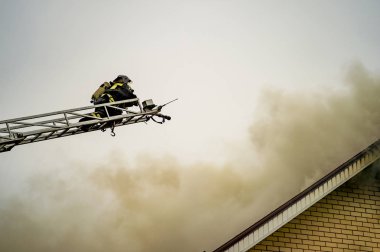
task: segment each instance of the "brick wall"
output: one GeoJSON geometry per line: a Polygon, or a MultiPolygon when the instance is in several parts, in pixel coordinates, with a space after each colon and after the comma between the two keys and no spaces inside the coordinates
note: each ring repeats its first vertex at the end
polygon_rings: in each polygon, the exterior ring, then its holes
{"type": "Polygon", "coordinates": [[[368,168],[318,202],[277,231],[252,248],[249,252],[268,251],[332,251],[336,252],[340,251],[345,252],[371,251],[380,252],[380,168],[373,166],[368,168]]]}

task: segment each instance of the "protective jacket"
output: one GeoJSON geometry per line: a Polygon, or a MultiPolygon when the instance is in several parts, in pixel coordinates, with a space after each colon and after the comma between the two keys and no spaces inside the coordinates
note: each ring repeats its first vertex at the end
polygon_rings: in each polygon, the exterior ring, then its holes
{"type": "Polygon", "coordinates": [[[108,89],[106,89],[104,93],[110,95],[116,101],[130,99],[138,98],[137,97],[134,93],[134,91],[130,86],[130,85],[126,83],[111,83],[111,87],[108,89]]]}
{"type": "Polygon", "coordinates": [[[104,82],[94,93],[91,98],[95,103],[100,97],[105,98],[105,95],[106,96],[110,98],[108,99],[106,98],[110,102],[118,101],[122,100],[131,99],[137,98],[138,97],[134,94],[134,90],[130,87],[130,85],[126,83],[112,82],[104,82]]]}
{"type": "MultiPolygon", "coordinates": [[[[104,82],[93,94],[91,98],[92,102],[96,105],[100,104],[109,103],[137,98],[133,90],[128,83],[130,80],[126,77],[128,81],[122,82],[123,78],[118,78],[113,82],[104,82]],[[121,79],[121,81],[117,80],[121,79]]],[[[109,116],[113,116],[120,115],[124,112],[121,110],[116,108],[108,107],[107,110],[103,107],[96,107],[94,112],[89,115],[96,117],[103,118],[109,116]]],[[[113,106],[125,109],[126,107],[130,107],[135,105],[138,106],[138,101],[135,102],[119,104],[113,106]]],[[[82,126],[81,129],[87,132],[91,126],[82,126]]],[[[82,118],[78,121],[81,122],[91,120],[91,118],[82,118]]],[[[121,119],[109,123],[112,124],[121,122],[121,119]]]]}
{"type": "MultiPolygon", "coordinates": [[[[134,94],[134,90],[130,87],[130,85],[126,83],[114,82],[105,82],[96,90],[92,96],[92,101],[93,99],[94,104],[99,104],[118,101],[137,98],[138,97],[134,94]]],[[[138,105],[136,101],[133,103],[127,104],[123,107],[130,107],[128,106],[138,105]]]]}

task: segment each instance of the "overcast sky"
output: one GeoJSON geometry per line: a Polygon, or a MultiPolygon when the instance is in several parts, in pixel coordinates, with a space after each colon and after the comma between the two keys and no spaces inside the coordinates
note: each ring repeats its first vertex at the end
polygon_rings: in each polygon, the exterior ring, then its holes
{"type": "Polygon", "coordinates": [[[0,207],[5,206],[9,196],[27,189],[29,179],[45,172],[65,173],[68,168],[75,177],[76,164],[88,171],[106,159],[117,159],[132,165],[144,160],[146,156],[158,158],[171,157],[180,163],[189,165],[201,162],[221,164],[245,151],[244,146],[249,145],[249,130],[261,108],[259,100],[263,89],[274,88],[286,93],[299,92],[307,93],[339,90],[344,83],[349,66],[358,61],[370,72],[380,73],[380,1],[328,0],[324,1],[298,0],[277,1],[231,0],[196,0],[88,1],[0,0],[0,108],[0,120],[89,105],[91,93],[103,82],[113,80],[118,74],[125,74],[131,79],[136,93],[142,100],[152,98],[158,105],[175,98],[180,99],[163,110],[174,119],[163,126],[151,123],[116,128],[117,137],[112,138],[108,133],[96,132],[17,147],[10,152],[0,154],[0,207]]]}
{"type": "Polygon", "coordinates": [[[4,119],[87,105],[91,94],[104,81],[112,80],[117,74],[127,74],[134,82],[134,89],[141,99],[151,98],[157,103],[163,103],[174,98],[179,98],[178,102],[169,106],[165,112],[173,116],[173,121],[164,126],[141,125],[117,129],[119,138],[109,138],[108,134],[94,133],[19,148],[2,158],[10,159],[15,157],[32,158],[48,149],[50,153],[47,158],[54,160],[51,151],[81,159],[87,154],[96,152],[95,157],[102,156],[113,148],[121,149],[132,155],[145,151],[161,154],[170,153],[181,159],[208,159],[209,155],[215,155],[221,150],[215,151],[221,143],[243,138],[247,128],[255,116],[256,99],[262,86],[278,86],[285,90],[301,89],[332,88],[341,84],[348,65],[355,61],[361,61],[369,70],[379,70],[379,33],[377,26],[380,20],[378,1],[234,1],[37,1],[32,3],[27,1],[2,1],[1,16],[0,67],[2,90],[0,100],[1,110],[0,117],[4,119]],[[94,139],[101,139],[102,147],[94,145],[94,139]]]}

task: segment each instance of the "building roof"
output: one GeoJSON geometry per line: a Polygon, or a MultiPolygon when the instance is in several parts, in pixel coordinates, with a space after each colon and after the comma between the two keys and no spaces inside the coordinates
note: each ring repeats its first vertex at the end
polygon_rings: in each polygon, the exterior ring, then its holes
{"type": "Polygon", "coordinates": [[[321,199],[369,166],[380,158],[380,140],[377,141],[338,167],[316,182],[299,194],[294,197],[266,216],[215,250],[213,252],[243,252],[247,251],[283,226],[301,213],[306,210],[321,199]]]}

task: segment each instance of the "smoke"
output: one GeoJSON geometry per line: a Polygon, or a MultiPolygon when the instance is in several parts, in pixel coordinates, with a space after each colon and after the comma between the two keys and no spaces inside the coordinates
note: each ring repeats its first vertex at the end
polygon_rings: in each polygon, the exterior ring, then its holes
{"type": "Polygon", "coordinates": [[[312,181],[316,177],[320,177],[376,140],[380,135],[380,112],[379,108],[380,100],[378,96],[380,89],[380,79],[370,75],[360,64],[352,66],[347,76],[347,84],[339,90],[322,90],[318,93],[306,94],[286,94],[280,91],[267,90],[262,98],[266,101],[261,109],[263,113],[250,129],[252,140],[255,146],[255,151],[262,160],[262,166],[265,170],[263,177],[265,182],[278,177],[282,182],[273,187],[275,191],[280,191],[284,193],[293,191],[295,185],[302,185],[305,181],[312,181]]]}
{"type": "Polygon", "coordinates": [[[85,164],[72,166],[62,174],[38,174],[30,180],[29,193],[22,197],[13,197],[0,207],[0,251],[59,251],[129,251],[136,252],[155,251],[159,252],[176,251],[209,251],[217,247],[296,194],[308,185],[376,140],[379,135],[380,117],[379,105],[380,79],[370,74],[360,65],[354,65],[347,74],[347,84],[339,90],[323,90],[318,93],[286,93],[276,90],[263,90],[261,106],[250,129],[250,144],[246,151],[221,167],[213,164],[201,163],[184,166],[173,157],[147,158],[131,167],[121,160],[94,167],[91,172],[79,168],[85,164]]]}

